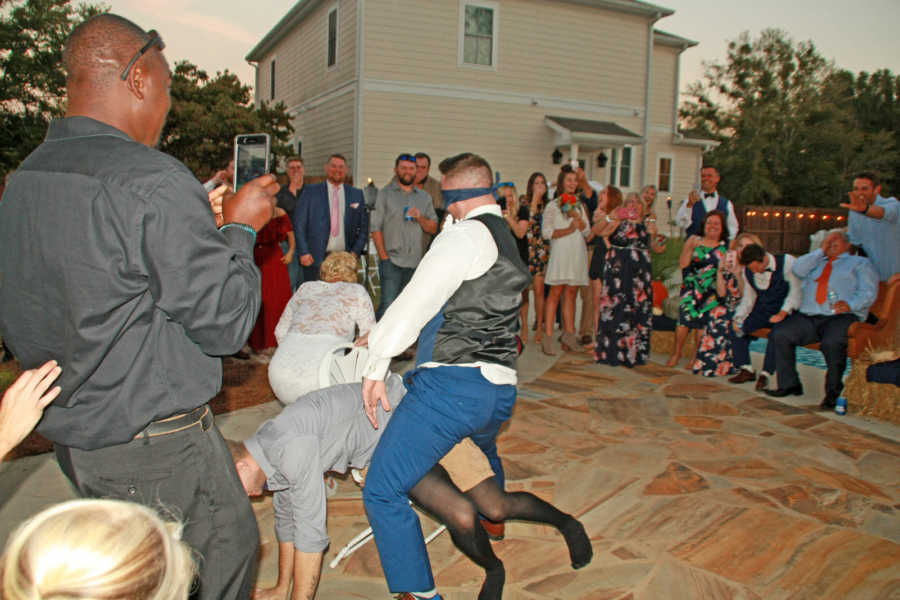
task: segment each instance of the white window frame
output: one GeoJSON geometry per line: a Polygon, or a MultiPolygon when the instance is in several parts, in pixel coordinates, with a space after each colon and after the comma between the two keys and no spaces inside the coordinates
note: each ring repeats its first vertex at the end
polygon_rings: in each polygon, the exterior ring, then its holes
{"type": "Polygon", "coordinates": [[[338,4],[336,2],[327,13],[326,22],[326,67],[328,71],[336,69],[339,63],[340,31],[340,16],[338,4]],[[335,62],[331,65],[328,64],[329,56],[330,18],[331,20],[331,14],[335,14],[335,62]]]}
{"type": "Polygon", "coordinates": [[[674,155],[666,153],[657,154],[655,183],[658,193],[662,193],[671,194],[674,187],[675,159],[674,155]],[[669,190],[662,190],[660,187],[660,161],[667,158],[670,162],[669,179],[669,190]]]}
{"type": "Polygon", "coordinates": [[[499,31],[500,10],[499,3],[491,0],[459,0],[458,48],[458,66],[480,70],[496,71],[498,67],[499,31]],[[492,42],[491,65],[484,65],[465,62],[464,58],[465,50],[465,18],[466,6],[475,6],[489,9],[493,11],[492,30],[492,42]]]}

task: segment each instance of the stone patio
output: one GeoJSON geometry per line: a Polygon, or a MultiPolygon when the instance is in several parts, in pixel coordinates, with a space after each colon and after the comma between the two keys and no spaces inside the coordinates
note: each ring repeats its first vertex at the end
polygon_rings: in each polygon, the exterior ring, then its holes
{"type": "MultiPolygon", "coordinates": [[[[848,424],[869,425],[860,419],[812,411],[817,399],[806,396],[797,407],[753,394],[751,383],[740,387],[652,364],[632,370],[595,365],[585,355],[565,354],[554,363],[529,345],[519,364],[523,382],[514,415],[498,440],[511,490],[529,490],[582,519],[594,543],[594,561],[582,570],[572,571],[562,537],[549,527],[517,522],[507,523],[506,539],[493,545],[507,569],[506,599],[566,598],[583,600],[900,599],[900,428],[874,424],[883,437],[848,424]]],[[[367,526],[359,488],[343,479],[329,505],[329,530],[333,544],[326,554],[319,599],[388,599],[375,545],[371,541],[332,570],[327,566],[343,545],[367,526]]],[[[50,454],[11,461],[0,468],[0,537],[18,522],[46,505],[72,496],[50,454]]],[[[482,572],[456,551],[445,533],[428,546],[439,590],[448,600],[476,597],[482,572]]],[[[277,568],[271,498],[253,501],[263,541],[259,585],[273,585],[277,568]]],[[[248,437],[263,420],[277,413],[281,405],[269,402],[216,417],[225,436],[248,437]]],[[[438,525],[423,515],[423,531],[432,532],[438,525]]]]}
{"type": "MultiPolygon", "coordinates": [[[[563,539],[550,527],[508,522],[506,539],[493,546],[507,567],[506,598],[574,598],[586,600],[715,599],[900,599],[900,444],[803,409],[787,406],[731,385],[723,385],[654,364],[632,370],[594,365],[585,357],[565,354],[547,373],[522,386],[514,416],[499,438],[510,490],[528,490],[582,519],[594,543],[595,558],[587,568],[572,572],[563,539]]],[[[333,570],[326,567],[320,588],[320,598],[387,598],[375,545],[371,542],[333,570]]],[[[456,551],[445,533],[428,546],[439,590],[448,599],[474,598],[481,584],[481,571],[456,551]]],[[[359,492],[351,482],[342,482],[339,494],[329,502],[329,529],[333,541],[326,564],[349,539],[367,526],[359,492]]],[[[267,556],[276,551],[271,526],[271,503],[266,500],[255,503],[267,556]]],[[[260,573],[261,582],[274,581],[274,568],[260,573]]],[[[430,533],[438,524],[423,516],[423,530],[430,533]]]]}

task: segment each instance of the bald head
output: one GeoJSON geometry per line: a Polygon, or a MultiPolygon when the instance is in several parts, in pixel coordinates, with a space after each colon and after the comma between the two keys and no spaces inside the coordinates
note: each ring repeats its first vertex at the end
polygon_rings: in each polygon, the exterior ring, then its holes
{"type": "Polygon", "coordinates": [[[63,64],[67,74],[67,83],[70,93],[82,86],[97,89],[106,88],[116,81],[134,53],[143,46],[149,38],[148,34],[136,24],[122,17],[107,13],[89,19],[75,28],[70,35],[63,52],[63,64]]]}
{"type": "Polygon", "coordinates": [[[74,29],[67,42],[63,54],[63,60],[67,75],[67,117],[89,117],[117,128],[142,143],[153,146],[158,143],[171,102],[170,91],[171,73],[162,51],[164,45],[158,35],[153,37],[131,21],[112,14],[102,14],[89,19],[74,29]]]}

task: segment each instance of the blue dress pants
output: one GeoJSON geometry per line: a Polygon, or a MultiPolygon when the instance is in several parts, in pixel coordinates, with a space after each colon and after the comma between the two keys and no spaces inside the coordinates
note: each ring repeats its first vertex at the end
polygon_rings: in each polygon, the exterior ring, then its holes
{"type": "Polygon", "coordinates": [[[853,313],[847,313],[829,316],[811,315],[795,312],[770,333],[769,344],[774,346],[779,388],[785,389],[797,386],[800,382],[796,367],[796,347],[819,341],[826,364],[826,396],[833,400],[839,396],[843,388],[842,377],[846,367],[848,340],[847,332],[851,324],[859,320],[853,313]]]}
{"type": "Polygon", "coordinates": [[[404,379],[408,391],[388,423],[372,457],[363,492],[363,498],[389,588],[392,593],[427,591],[435,586],[418,516],[409,504],[408,492],[454,445],[468,436],[485,452],[501,488],[504,484],[503,472],[496,446],[496,436],[502,424],[510,418],[516,395],[515,385],[494,385],[483,377],[478,367],[443,366],[409,371],[404,379]]]}
{"type": "MultiPolygon", "coordinates": [[[[734,365],[738,368],[751,365],[750,350],[751,337],[747,334],[765,327],[776,328],[779,324],[770,323],[769,318],[777,313],[758,309],[754,307],[743,323],[742,327],[743,335],[737,335],[732,328],[731,333],[731,341],[734,358],[734,365]]],[[[770,375],[775,374],[775,358],[774,347],[771,343],[767,343],[762,370],[770,375]]]]}

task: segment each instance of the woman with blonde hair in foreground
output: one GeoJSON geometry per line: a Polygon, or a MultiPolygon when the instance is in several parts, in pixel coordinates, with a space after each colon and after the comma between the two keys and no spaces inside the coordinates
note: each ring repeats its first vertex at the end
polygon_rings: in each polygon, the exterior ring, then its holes
{"type": "Polygon", "coordinates": [[[9,538],[2,559],[2,597],[6,600],[57,600],[86,599],[121,600],[170,600],[187,598],[195,571],[190,549],[181,539],[181,524],[174,522],[164,522],[152,509],[135,503],[116,500],[80,499],[52,506],[21,524],[9,538]]]}

